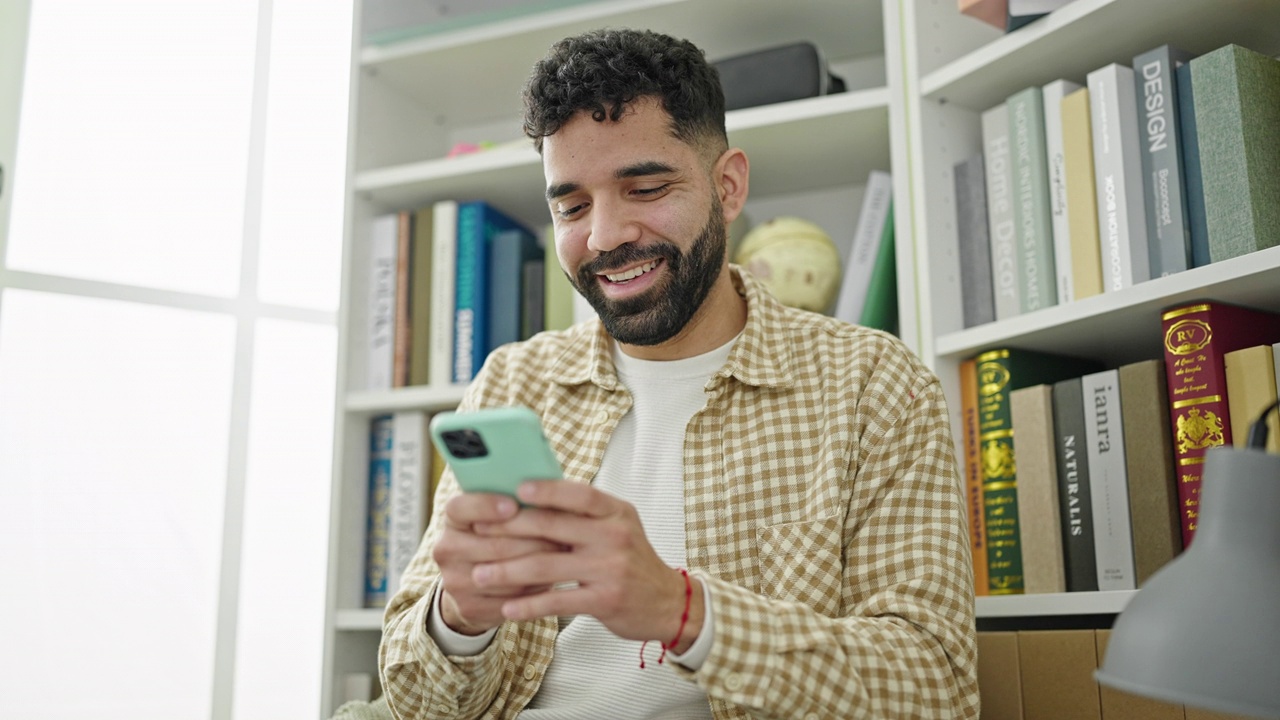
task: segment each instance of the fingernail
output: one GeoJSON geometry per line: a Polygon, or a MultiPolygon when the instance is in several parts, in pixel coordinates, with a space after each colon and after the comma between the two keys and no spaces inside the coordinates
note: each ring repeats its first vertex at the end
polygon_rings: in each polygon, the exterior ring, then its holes
{"type": "Polygon", "coordinates": [[[499,515],[503,517],[509,517],[514,515],[517,509],[516,503],[509,498],[504,497],[499,500],[496,509],[499,515]]]}
{"type": "Polygon", "coordinates": [[[535,484],[529,482],[525,482],[518,486],[516,493],[519,498],[527,502],[533,500],[536,494],[537,489],[535,484]]]}
{"type": "Polygon", "coordinates": [[[488,566],[478,565],[473,568],[473,578],[476,583],[483,583],[488,581],[492,574],[492,570],[488,566]]]}

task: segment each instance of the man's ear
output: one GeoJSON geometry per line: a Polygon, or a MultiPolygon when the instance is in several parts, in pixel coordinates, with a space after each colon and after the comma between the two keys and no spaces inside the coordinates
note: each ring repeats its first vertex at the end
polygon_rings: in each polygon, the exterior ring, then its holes
{"type": "Polygon", "coordinates": [[[719,157],[713,169],[713,177],[722,207],[726,227],[742,212],[748,195],[749,177],[749,162],[745,152],[738,148],[730,148],[719,157]]]}

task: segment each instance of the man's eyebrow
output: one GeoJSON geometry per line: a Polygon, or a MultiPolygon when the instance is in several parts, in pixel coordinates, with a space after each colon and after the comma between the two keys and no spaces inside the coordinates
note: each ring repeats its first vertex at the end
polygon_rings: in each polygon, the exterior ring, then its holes
{"type": "Polygon", "coordinates": [[[546,197],[548,201],[554,200],[569,194],[578,190],[581,187],[576,183],[570,182],[566,182],[549,186],[546,191],[546,197]]]}
{"type": "Polygon", "coordinates": [[[660,161],[650,160],[652,161],[643,161],[621,168],[615,172],[615,179],[624,179],[663,174],[667,174],[676,172],[676,168],[660,161]]]}

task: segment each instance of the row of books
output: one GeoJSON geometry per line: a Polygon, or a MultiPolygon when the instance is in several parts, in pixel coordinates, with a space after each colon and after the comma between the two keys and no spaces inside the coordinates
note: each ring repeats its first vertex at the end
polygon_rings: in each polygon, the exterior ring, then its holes
{"type": "Polygon", "coordinates": [[[427,431],[429,415],[422,411],[402,411],[372,418],[370,422],[363,602],[368,608],[382,608],[397,591],[400,578],[418,548],[430,517],[433,492],[446,463],[430,441],[427,431]]]}
{"type": "Polygon", "coordinates": [[[1066,79],[1024,89],[982,114],[982,151],[953,167],[966,328],[1094,295],[1280,244],[1280,173],[1275,136],[1280,130],[1280,61],[1232,44],[1198,57],[1167,45],[1136,56],[1131,67],[1115,63],[1088,73],[1085,86],[1066,79]]]}
{"type": "Polygon", "coordinates": [[[367,390],[381,390],[412,385],[466,383],[472,379],[491,350],[503,344],[529,338],[543,329],[565,329],[573,323],[573,290],[556,260],[553,242],[540,241],[531,230],[485,201],[456,202],[448,199],[418,210],[384,214],[373,219],[370,237],[367,361],[367,390]]]}
{"type": "MultiPolygon", "coordinates": [[[[1280,314],[1210,301],[1170,307],[1161,317],[1166,343],[1163,357],[1106,369],[1091,360],[1011,348],[988,351],[964,362],[960,370],[964,460],[976,591],[979,595],[1135,589],[1194,540],[1204,450],[1217,445],[1242,444],[1250,424],[1277,396],[1280,362],[1280,314]]],[[[1280,451],[1276,421],[1272,419],[1271,451],[1280,451]]]]}

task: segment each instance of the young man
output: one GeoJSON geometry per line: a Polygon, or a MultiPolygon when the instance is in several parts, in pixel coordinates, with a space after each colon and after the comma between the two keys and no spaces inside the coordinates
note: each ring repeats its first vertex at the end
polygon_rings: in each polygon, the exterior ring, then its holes
{"type": "Polygon", "coordinates": [[[751,276],[728,264],[725,227],[741,212],[748,193],[748,157],[726,143],[722,92],[714,69],[690,43],[646,32],[608,30],[563,40],[536,66],[525,90],[525,129],[542,154],[559,261],[600,319],[496,350],[467,392],[461,409],[520,404],[538,412],[570,482],[529,482],[520,489],[523,510],[509,497],[460,493],[450,472],[442,479],[429,532],[387,610],[380,660],[382,681],[392,708],[401,720],[433,718],[969,718],[977,716],[974,619],[967,535],[945,404],[937,380],[894,337],[780,305],[751,276]]]}

